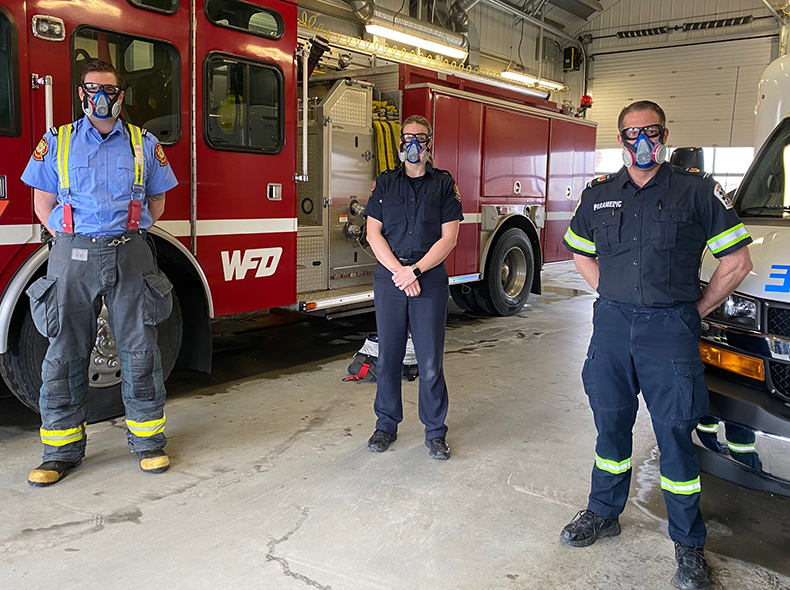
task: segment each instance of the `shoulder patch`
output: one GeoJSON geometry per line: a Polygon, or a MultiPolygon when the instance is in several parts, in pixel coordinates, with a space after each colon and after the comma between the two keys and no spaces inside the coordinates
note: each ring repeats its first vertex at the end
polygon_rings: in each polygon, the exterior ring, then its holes
{"type": "Polygon", "coordinates": [[[732,209],[733,205],[732,200],[719,183],[716,183],[713,192],[715,197],[724,205],[726,209],[732,209]]]}
{"type": "Polygon", "coordinates": [[[154,150],[154,154],[156,158],[159,162],[162,167],[166,166],[168,164],[168,160],[160,143],[157,143],[154,150]]]}
{"type": "Polygon", "coordinates": [[[610,174],[606,175],[600,176],[594,179],[587,184],[587,188],[591,188],[603,183],[610,181],[615,178],[616,174],[610,174]]]}
{"type": "Polygon", "coordinates": [[[376,187],[376,181],[374,181],[371,189],[369,194],[369,198],[371,198],[376,187]]]}
{"type": "Polygon", "coordinates": [[[461,198],[459,190],[457,183],[454,183],[454,189],[455,197],[457,201],[461,202],[461,198]]]}
{"type": "Polygon", "coordinates": [[[40,141],[35,150],[33,154],[33,159],[39,161],[43,161],[45,156],[48,152],[48,143],[46,137],[43,137],[40,141]]]}

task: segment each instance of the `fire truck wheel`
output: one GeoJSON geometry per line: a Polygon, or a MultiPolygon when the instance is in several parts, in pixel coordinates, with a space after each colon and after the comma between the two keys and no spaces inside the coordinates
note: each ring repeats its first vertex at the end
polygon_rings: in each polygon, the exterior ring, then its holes
{"type": "Polygon", "coordinates": [[[474,291],[475,287],[475,284],[450,285],[450,292],[453,300],[458,307],[467,312],[474,314],[482,314],[484,311],[477,302],[474,291]]]}
{"type": "Polygon", "coordinates": [[[489,256],[484,280],[476,283],[473,291],[478,304],[488,315],[509,316],[518,313],[524,306],[528,298],[534,275],[534,259],[532,247],[529,239],[521,229],[513,227],[504,231],[496,240],[489,256]]]}
{"type": "MultiPolygon", "coordinates": [[[[33,323],[29,309],[26,305],[26,310],[16,330],[12,330],[9,336],[8,352],[0,356],[0,372],[13,394],[27,406],[37,412],[41,383],[41,367],[47,348],[47,340],[38,332],[33,323]]],[[[111,386],[97,387],[91,380],[91,374],[95,369],[92,362],[89,371],[87,401],[88,423],[93,423],[124,415],[124,408],[121,397],[120,369],[117,378],[111,386]]],[[[162,366],[165,379],[169,376],[174,366],[181,346],[182,328],[182,318],[179,300],[173,290],[173,309],[169,318],[158,327],[158,342],[161,354],[162,366]]],[[[104,350],[102,355],[111,359],[114,351],[104,350]]],[[[97,328],[98,333],[106,329],[100,322],[97,328]]],[[[96,354],[95,348],[91,356],[96,354]]]]}

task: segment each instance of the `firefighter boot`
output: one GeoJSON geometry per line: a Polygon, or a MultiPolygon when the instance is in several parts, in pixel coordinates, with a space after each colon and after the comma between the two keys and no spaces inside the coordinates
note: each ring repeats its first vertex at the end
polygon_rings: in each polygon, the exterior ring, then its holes
{"type": "Polygon", "coordinates": [[[606,519],[589,510],[581,510],[570,523],[563,528],[560,537],[561,542],[569,546],[576,547],[586,547],[591,545],[599,538],[611,537],[619,535],[621,531],[618,518],[606,519]]]}
{"type": "Polygon", "coordinates": [[[55,460],[44,462],[38,467],[29,473],[28,482],[31,486],[38,487],[44,487],[52,485],[58,482],[65,476],[67,471],[80,465],[81,460],[75,461],[60,461],[55,460]]]}
{"type": "Polygon", "coordinates": [[[711,583],[710,575],[704,553],[703,547],[691,547],[681,545],[675,541],[675,556],[678,567],[673,580],[676,587],[682,590],[704,590],[709,588],[711,583]]]}
{"type": "Polygon", "coordinates": [[[154,474],[162,473],[168,470],[170,465],[169,457],[168,456],[163,449],[154,449],[156,450],[141,451],[136,453],[140,461],[140,467],[144,472],[154,474]]]}

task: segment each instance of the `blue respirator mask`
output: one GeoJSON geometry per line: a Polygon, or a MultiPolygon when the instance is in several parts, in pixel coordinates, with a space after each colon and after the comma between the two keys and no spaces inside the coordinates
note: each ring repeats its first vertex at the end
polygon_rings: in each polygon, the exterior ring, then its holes
{"type": "Polygon", "coordinates": [[[120,97],[120,90],[117,86],[86,83],[82,85],[83,92],[82,109],[86,116],[93,116],[99,119],[106,119],[112,117],[118,117],[121,110],[121,105],[118,101],[120,97]],[[110,88],[110,94],[104,89],[109,86],[110,88]]]}
{"type": "Polygon", "coordinates": [[[413,164],[423,163],[427,161],[429,157],[429,151],[427,144],[431,137],[426,134],[420,134],[414,135],[408,134],[404,134],[401,139],[399,155],[401,162],[409,162],[413,164]]]}
{"type": "Polygon", "coordinates": [[[622,153],[623,162],[626,167],[636,166],[641,169],[648,169],[656,164],[660,164],[666,161],[666,147],[662,141],[664,127],[660,125],[654,125],[643,128],[628,128],[621,131],[624,147],[622,153]],[[633,138],[634,132],[638,132],[637,137],[633,138]],[[630,142],[634,142],[632,146],[630,142]]]}

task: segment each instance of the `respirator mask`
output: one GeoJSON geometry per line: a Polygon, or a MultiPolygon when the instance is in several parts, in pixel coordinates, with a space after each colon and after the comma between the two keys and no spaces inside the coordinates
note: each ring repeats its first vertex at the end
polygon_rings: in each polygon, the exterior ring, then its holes
{"type": "Polygon", "coordinates": [[[666,161],[666,147],[662,142],[665,129],[664,125],[652,125],[644,127],[632,127],[624,129],[620,132],[624,147],[622,153],[624,165],[629,168],[634,165],[641,169],[649,169],[655,164],[660,164],[666,161]]]}
{"type": "Polygon", "coordinates": [[[99,119],[106,119],[112,117],[118,117],[121,110],[121,105],[118,101],[120,97],[120,87],[108,84],[84,83],[81,86],[83,92],[82,109],[86,116],[94,116],[99,119]]]}
{"type": "Polygon", "coordinates": [[[399,155],[401,162],[409,162],[413,164],[423,163],[427,161],[429,157],[429,151],[427,144],[430,139],[429,134],[402,134],[399,155]]]}

